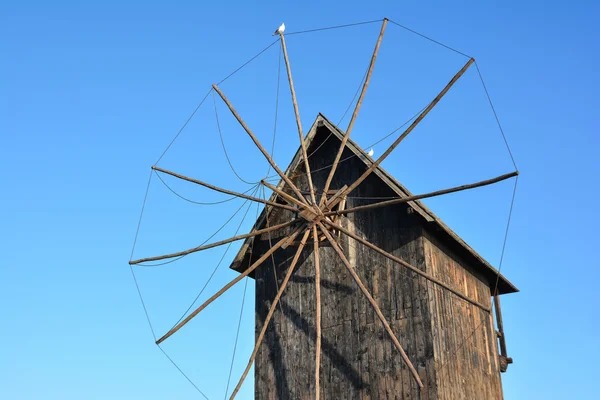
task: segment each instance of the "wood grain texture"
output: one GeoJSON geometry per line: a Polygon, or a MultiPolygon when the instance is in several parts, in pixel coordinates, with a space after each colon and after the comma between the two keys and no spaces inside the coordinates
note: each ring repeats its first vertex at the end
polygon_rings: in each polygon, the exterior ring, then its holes
{"type": "Polygon", "coordinates": [[[322,338],[321,327],[321,292],[320,287],[321,283],[320,270],[319,245],[319,233],[316,225],[313,225],[313,245],[315,272],[315,294],[316,308],[315,323],[316,327],[315,352],[315,400],[320,400],[320,371],[321,349],[321,342],[322,338]]]}
{"type": "MultiPolygon", "coordinates": [[[[431,329],[438,336],[434,353],[435,359],[439,366],[436,372],[436,383],[439,389],[441,399],[454,399],[458,398],[473,399],[479,398],[492,399],[502,399],[502,391],[497,347],[491,313],[487,313],[472,305],[453,298],[450,292],[439,289],[432,285],[428,295],[432,312],[431,329]]],[[[461,259],[450,252],[445,245],[425,230],[423,237],[427,267],[431,274],[448,285],[459,289],[491,308],[491,298],[490,283],[461,259]]]]}
{"type": "Polygon", "coordinates": [[[373,298],[369,290],[366,288],[354,269],[355,267],[349,262],[333,236],[330,234],[325,226],[319,223],[319,226],[342,261],[355,282],[368,300],[377,316],[382,323],[387,333],[402,357],[403,361],[408,367],[419,387],[422,389],[423,385],[417,372],[413,365],[389,324],[378,305],[373,298]]]}
{"type": "Polygon", "coordinates": [[[301,240],[301,242],[297,249],[291,264],[275,297],[263,324],[262,330],[256,340],[256,344],[245,369],[238,383],[232,393],[229,399],[233,400],[240,389],[246,377],[249,372],[264,338],[266,331],[280,299],[284,291],[295,268],[301,253],[306,243],[306,241],[312,229],[307,228],[301,240]]]}

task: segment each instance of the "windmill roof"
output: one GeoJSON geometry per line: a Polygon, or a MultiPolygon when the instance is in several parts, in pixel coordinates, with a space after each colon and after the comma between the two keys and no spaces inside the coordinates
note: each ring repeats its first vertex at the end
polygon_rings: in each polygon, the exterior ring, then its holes
{"type": "MultiPolygon", "coordinates": [[[[426,206],[421,201],[415,200],[407,203],[429,224],[435,229],[435,235],[441,238],[472,260],[471,265],[483,274],[489,282],[495,282],[498,277],[498,293],[503,294],[517,292],[519,290],[486,260],[445,224],[426,206]]],[[[325,127],[341,142],[345,133],[329,121],[326,117],[319,113],[315,121],[306,136],[305,142],[308,149],[316,135],[318,128],[325,127]]],[[[411,192],[379,165],[373,172],[393,191],[401,198],[412,196],[411,192]]],[[[374,163],[373,159],[359,146],[349,138],[345,146],[368,167],[374,163]]],[[[241,263],[252,242],[252,238],[247,238],[229,268],[239,271],[243,270],[241,263]]],[[[302,161],[301,148],[299,148],[285,172],[288,177],[297,169],[302,161]]],[[[265,207],[255,223],[252,231],[263,228],[265,223],[265,207]]],[[[280,181],[277,188],[283,188],[284,182],[280,181]]],[[[276,194],[271,195],[271,201],[275,200],[276,194]]]]}

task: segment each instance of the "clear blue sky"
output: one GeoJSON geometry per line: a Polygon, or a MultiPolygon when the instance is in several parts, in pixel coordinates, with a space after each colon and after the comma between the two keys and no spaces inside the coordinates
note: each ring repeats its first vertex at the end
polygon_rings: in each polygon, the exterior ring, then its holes
{"type": "MultiPolygon", "coordinates": [[[[437,6],[403,2],[274,2],[270,4],[198,2],[45,2],[4,2],[0,7],[0,240],[0,397],[8,399],[125,399],[202,398],[155,346],[127,265],[150,167],[211,86],[270,43],[272,31],[284,20],[289,32],[388,17],[477,58],[521,173],[518,192],[502,271],[522,292],[502,298],[509,352],[515,361],[503,378],[506,399],[596,398],[600,356],[598,284],[599,162],[598,71],[600,8],[592,2],[447,2],[437,6]]],[[[415,193],[481,180],[511,171],[511,164],[473,68],[383,165],[415,193]]],[[[362,146],[368,147],[423,107],[467,60],[390,25],[353,137],[362,146]]],[[[353,96],[367,65],[380,26],[372,25],[289,37],[288,44],[305,130],[320,110],[336,124],[353,96]]],[[[224,397],[244,283],[240,284],[163,347],[210,399],[224,397]]],[[[242,204],[236,201],[213,206],[198,206],[175,197],[154,176],[135,254],[140,257],[191,247],[201,243],[242,204]]],[[[428,205],[493,264],[498,265],[513,182],[429,201],[428,205]]],[[[169,329],[206,281],[224,249],[220,248],[161,267],[136,270],[157,335],[169,329]]],[[[237,180],[227,165],[215,125],[211,96],[159,165],[241,191],[253,187],[237,180]]],[[[272,139],[279,47],[274,46],[221,86],[266,146],[272,139]]],[[[267,165],[222,105],[217,103],[226,145],[242,178],[255,181],[267,173],[267,165]]],[[[298,144],[287,85],[282,79],[275,157],[285,167],[298,144]]],[[[252,280],[250,281],[233,377],[238,377],[253,344],[252,280]]],[[[196,201],[214,201],[226,198],[170,179],[173,189],[196,201]]],[[[234,276],[226,267],[237,247],[232,247],[201,300],[234,276]]],[[[241,232],[248,230],[257,210],[252,206],[245,221],[238,215],[214,239],[232,235],[242,220],[241,232]]],[[[250,398],[253,379],[249,379],[240,398],[250,398]]]]}

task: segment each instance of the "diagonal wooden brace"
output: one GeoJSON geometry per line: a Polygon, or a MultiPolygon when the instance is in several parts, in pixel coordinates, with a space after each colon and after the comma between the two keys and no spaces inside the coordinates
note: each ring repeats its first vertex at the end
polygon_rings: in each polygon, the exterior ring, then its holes
{"type": "Polygon", "coordinates": [[[250,129],[242,119],[227,98],[223,93],[217,86],[218,85],[213,84],[212,87],[219,95],[226,104],[234,116],[250,137],[257,147],[273,168],[277,173],[283,180],[294,192],[303,203],[308,204],[304,199],[304,198],[297,187],[294,184],[276,164],[274,160],[264,148],[250,129]]]}
{"type": "Polygon", "coordinates": [[[414,121],[370,167],[347,189],[345,194],[349,194],[377,168],[408,134],[410,134],[412,131],[438,103],[456,82],[466,71],[475,60],[471,58],[457,73],[438,95],[433,100],[414,121]]]}
{"type": "Polygon", "coordinates": [[[418,373],[392,330],[388,322],[379,307],[350,264],[337,242],[323,225],[321,222],[318,222],[319,227],[326,236],[331,245],[337,253],[348,271],[373,308],[374,310],[394,344],[400,353],[402,358],[408,367],[415,380],[420,388],[423,388],[423,384],[418,373]]]}
{"type": "Polygon", "coordinates": [[[233,400],[240,389],[245,379],[248,374],[255,359],[269,324],[281,297],[289,281],[298,261],[304,247],[305,247],[307,239],[312,229],[309,228],[305,231],[294,257],[278,291],[272,303],[264,322],[260,333],[256,340],[255,346],[248,363],[239,381],[231,395],[230,400],[233,400]]]}
{"type": "Polygon", "coordinates": [[[326,219],[323,219],[324,222],[333,228],[344,233],[345,234],[377,252],[387,258],[401,265],[443,288],[451,292],[460,298],[474,305],[487,312],[490,312],[490,308],[472,299],[425,272],[415,267],[403,260],[383,250],[377,246],[364,239],[339,225],[332,222],[326,219]]]}
{"type": "MultiPolygon", "coordinates": [[[[159,339],[155,343],[159,344],[175,333],[185,325],[205,308],[238,282],[251,273],[257,268],[279,248],[280,248],[289,237],[285,237],[280,240],[248,268],[225,286],[195,310],[183,320],[159,339]]],[[[298,226],[290,235],[297,233],[306,226],[298,226]]]]}
{"type": "Polygon", "coordinates": [[[192,253],[201,251],[226,244],[235,241],[271,232],[291,225],[295,222],[293,220],[280,224],[276,225],[249,233],[232,237],[224,240],[178,252],[169,254],[133,260],[128,263],[131,265],[141,264],[140,263],[184,256],[192,253]]]}
{"type": "Polygon", "coordinates": [[[349,137],[352,130],[366,92],[368,87],[382,39],[387,25],[388,19],[384,18],[380,32],[370,63],[366,78],[364,83],[358,100],[350,121],[349,125],[343,138],[331,168],[325,184],[323,196],[321,197],[320,204],[321,206],[325,201],[326,193],[329,188],[349,137]]]}
{"type": "Polygon", "coordinates": [[[219,192],[250,200],[252,201],[270,205],[274,207],[295,211],[293,207],[273,202],[268,201],[258,198],[241,193],[236,192],[218,187],[214,185],[207,183],[197,179],[192,178],[164,169],[160,168],[156,166],[152,166],[152,169],[172,176],[189,182],[194,183],[219,192]]]}

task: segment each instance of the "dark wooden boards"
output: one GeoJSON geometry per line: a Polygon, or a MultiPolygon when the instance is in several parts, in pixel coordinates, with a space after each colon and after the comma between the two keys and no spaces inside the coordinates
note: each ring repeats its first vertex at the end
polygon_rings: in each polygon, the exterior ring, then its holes
{"type": "MultiPolygon", "coordinates": [[[[345,235],[339,235],[339,244],[351,264],[381,310],[425,385],[420,391],[412,375],[370,305],[345,269],[335,251],[326,242],[320,242],[322,350],[320,377],[320,397],[324,399],[502,399],[502,393],[495,333],[491,314],[460,299],[454,294],[345,235]]],[[[300,257],[296,271],[292,274],[255,361],[255,399],[313,399],[315,395],[316,300],[313,246],[307,246],[300,257]]],[[[446,236],[439,236],[409,204],[396,204],[349,215],[338,220],[343,227],[484,305],[491,306],[488,278],[470,264],[470,260],[454,253],[454,247],[446,245],[446,236]]],[[[274,258],[255,271],[256,287],[256,333],[261,331],[263,322],[288,269],[297,245],[274,252],[274,258]]],[[[323,126],[307,150],[309,155],[318,148],[309,159],[315,189],[322,188],[339,144],[337,138],[325,140],[330,134],[323,126]]],[[[371,202],[366,197],[393,197],[397,194],[375,174],[371,174],[347,199],[346,207],[357,207],[371,202]]],[[[331,186],[334,190],[350,184],[364,173],[366,167],[358,158],[352,158],[339,164],[331,186]]],[[[300,162],[289,177],[302,192],[309,190],[303,167],[300,162]]],[[[269,249],[268,232],[252,240],[253,257],[258,257],[269,249]]],[[[289,210],[273,209],[269,216],[271,226],[287,220],[292,216],[289,210]]],[[[353,155],[346,149],[340,160],[353,155]]]]}

